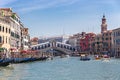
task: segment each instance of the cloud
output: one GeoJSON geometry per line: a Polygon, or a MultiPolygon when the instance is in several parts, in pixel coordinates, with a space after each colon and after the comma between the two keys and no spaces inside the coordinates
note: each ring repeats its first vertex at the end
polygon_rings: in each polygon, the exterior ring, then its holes
{"type": "Polygon", "coordinates": [[[22,0],[20,1],[16,2],[20,4],[12,5],[13,8],[16,8],[17,12],[24,12],[22,13],[30,12],[34,10],[41,10],[49,8],[58,7],[71,5],[81,0],[36,0],[32,1],[26,0],[27,1],[22,0]]]}
{"type": "Polygon", "coordinates": [[[10,4],[17,1],[18,0],[0,0],[0,7],[5,7],[5,5],[10,4]]]}

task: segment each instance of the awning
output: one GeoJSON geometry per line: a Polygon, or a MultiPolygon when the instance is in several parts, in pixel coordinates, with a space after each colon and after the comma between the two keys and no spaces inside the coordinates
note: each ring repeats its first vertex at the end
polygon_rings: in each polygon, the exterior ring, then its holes
{"type": "Polygon", "coordinates": [[[14,48],[10,48],[10,50],[17,50],[14,48]]]}
{"type": "Polygon", "coordinates": [[[22,50],[21,53],[27,53],[27,51],[26,50],[22,50]]]}
{"type": "Polygon", "coordinates": [[[0,51],[4,51],[4,48],[0,48],[0,51]]]}

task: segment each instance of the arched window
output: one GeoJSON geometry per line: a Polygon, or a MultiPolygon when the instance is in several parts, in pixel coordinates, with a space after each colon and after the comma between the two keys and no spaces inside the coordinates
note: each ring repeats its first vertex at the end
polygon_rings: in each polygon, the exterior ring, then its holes
{"type": "Polygon", "coordinates": [[[6,32],[7,34],[8,30],[6,27],[6,32]]]}
{"type": "Polygon", "coordinates": [[[39,45],[38,47],[39,51],[41,49],[39,45]]]}
{"type": "Polygon", "coordinates": [[[10,34],[10,30],[9,28],[9,32],[10,34]]]}
{"type": "Polygon", "coordinates": [[[31,49],[34,50],[34,48],[31,49]]]}
{"type": "Polygon", "coordinates": [[[2,28],[0,24],[0,30],[1,32],[1,28],[2,28]]]}
{"type": "Polygon", "coordinates": [[[37,50],[37,47],[35,47],[35,50],[37,50]]]}
{"type": "Polygon", "coordinates": [[[7,35],[6,37],[6,44],[7,42],[7,35]]]}
{"type": "Polygon", "coordinates": [[[2,43],[2,37],[0,35],[0,43],[2,43]]]}
{"type": "Polygon", "coordinates": [[[48,44],[48,47],[50,47],[50,44],[48,44]]]}
{"type": "Polygon", "coordinates": [[[4,25],[3,27],[3,33],[4,31],[4,25]]]}
{"type": "Polygon", "coordinates": [[[3,37],[2,40],[3,38],[2,42],[4,43],[4,35],[3,37]]]}
{"type": "Polygon", "coordinates": [[[60,47],[59,43],[58,45],[57,43],[57,47],[60,47]]]}

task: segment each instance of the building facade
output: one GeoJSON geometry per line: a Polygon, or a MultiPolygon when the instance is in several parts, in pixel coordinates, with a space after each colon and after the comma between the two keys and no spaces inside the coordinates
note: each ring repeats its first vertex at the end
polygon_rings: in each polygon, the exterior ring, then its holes
{"type": "Polygon", "coordinates": [[[82,34],[78,33],[73,35],[69,37],[68,44],[69,44],[76,48],[76,51],[79,52],[81,51],[80,46],[80,41],[81,37],[86,33],[84,32],[80,33],[82,34]]]}
{"type": "Polygon", "coordinates": [[[22,50],[26,50],[30,49],[30,44],[31,46],[30,41],[30,36],[28,30],[29,32],[28,28],[24,28],[24,26],[21,31],[21,48],[22,50]]]}
{"type": "Polygon", "coordinates": [[[9,52],[9,50],[13,50],[13,49],[17,51],[19,51],[21,48],[21,43],[22,43],[21,39],[23,39],[22,36],[21,32],[22,33],[21,27],[22,28],[24,28],[24,26],[20,20],[20,18],[17,14],[13,12],[11,8],[0,8],[0,25],[1,27],[0,26],[1,30],[0,34],[1,32],[0,36],[2,36],[1,39],[1,43],[2,41],[0,48],[6,48],[9,52]]]}
{"type": "Polygon", "coordinates": [[[1,15],[0,16],[0,48],[4,48],[8,50],[10,49],[10,40],[11,32],[10,21],[5,17],[1,15]]]}
{"type": "Polygon", "coordinates": [[[116,28],[118,29],[114,29],[113,32],[113,44],[114,42],[113,47],[113,48],[115,56],[115,57],[120,58],[120,28],[116,28]]]}
{"type": "Polygon", "coordinates": [[[95,42],[93,42],[93,46],[94,50],[92,50],[96,53],[109,54],[107,55],[113,56],[113,46],[112,48],[113,44],[112,38],[113,40],[112,30],[107,30],[107,25],[105,16],[103,15],[101,27],[101,33],[96,35],[95,40],[95,42]]]}
{"type": "Polygon", "coordinates": [[[38,37],[35,37],[30,40],[31,46],[34,45],[35,45],[39,44],[39,40],[38,37]]]}
{"type": "Polygon", "coordinates": [[[95,33],[86,33],[82,38],[81,36],[80,42],[80,46],[81,52],[85,52],[92,53],[93,51],[93,45],[92,47],[94,40],[95,42],[95,35],[96,37],[95,33]]]}
{"type": "Polygon", "coordinates": [[[102,37],[102,41],[103,47],[102,51],[104,54],[106,51],[109,55],[113,56],[113,50],[112,45],[113,47],[113,43],[112,38],[113,40],[112,30],[108,30],[108,31],[103,32],[102,37]]]}

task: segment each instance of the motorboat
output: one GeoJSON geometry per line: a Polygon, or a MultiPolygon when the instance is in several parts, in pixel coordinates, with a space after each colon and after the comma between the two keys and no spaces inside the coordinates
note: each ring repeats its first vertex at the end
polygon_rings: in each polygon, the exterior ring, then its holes
{"type": "Polygon", "coordinates": [[[101,58],[101,56],[100,55],[96,55],[94,56],[95,60],[100,60],[101,58]]]}
{"type": "Polygon", "coordinates": [[[66,57],[71,57],[68,55],[66,55],[66,57]]]}
{"type": "Polygon", "coordinates": [[[106,62],[109,62],[110,60],[110,56],[107,55],[103,55],[103,56],[102,60],[106,62]]]}
{"type": "Polygon", "coordinates": [[[80,60],[85,61],[87,61],[91,59],[87,56],[89,55],[83,54],[80,55],[80,60]]]}

